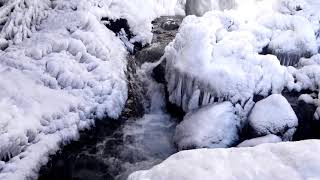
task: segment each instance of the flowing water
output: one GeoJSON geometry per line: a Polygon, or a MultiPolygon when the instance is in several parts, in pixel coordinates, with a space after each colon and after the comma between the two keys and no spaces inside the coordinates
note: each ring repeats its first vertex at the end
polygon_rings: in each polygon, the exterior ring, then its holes
{"type": "Polygon", "coordinates": [[[97,121],[95,127],[85,132],[82,132],[79,141],[73,142],[66,146],[57,154],[52,157],[47,166],[41,168],[39,180],[112,180],[117,179],[121,180],[126,179],[129,174],[137,170],[149,169],[154,165],[159,163],[177,151],[173,141],[173,134],[178,120],[167,112],[168,106],[165,89],[165,85],[157,82],[154,78],[154,70],[161,63],[162,59],[158,60],[163,54],[165,46],[174,38],[183,17],[163,17],[154,21],[154,39],[152,44],[135,55],[128,56],[128,74],[129,98],[127,102],[122,116],[117,120],[111,120],[97,121]]]}

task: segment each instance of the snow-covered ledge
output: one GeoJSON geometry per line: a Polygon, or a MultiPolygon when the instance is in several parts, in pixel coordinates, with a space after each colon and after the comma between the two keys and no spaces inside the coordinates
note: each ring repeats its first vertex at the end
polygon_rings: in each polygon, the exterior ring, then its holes
{"type": "Polygon", "coordinates": [[[129,176],[128,180],[193,180],[197,179],[208,180],[216,179],[223,180],[244,180],[242,179],[251,180],[271,180],[285,180],[292,179],[297,180],[314,179],[318,179],[320,175],[320,155],[320,140],[310,140],[307,141],[272,144],[266,144],[250,148],[213,149],[203,149],[184,151],[175,154],[160,164],[148,170],[135,172],[129,176]]]}

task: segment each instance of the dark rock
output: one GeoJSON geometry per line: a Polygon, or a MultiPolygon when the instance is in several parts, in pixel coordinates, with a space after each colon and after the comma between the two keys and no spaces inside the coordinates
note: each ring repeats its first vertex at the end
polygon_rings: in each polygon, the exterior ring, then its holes
{"type": "Polygon", "coordinates": [[[128,39],[131,39],[133,35],[130,30],[130,28],[126,19],[121,18],[119,19],[110,19],[106,17],[103,17],[101,20],[104,25],[110,30],[114,32],[116,34],[118,34],[121,30],[122,28],[126,32],[128,39]]]}
{"type": "Polygon", "coordinates": [[[166,83],[165,74],[166,62],[164,59],[158,66],[153,69],[152,77],[156,80],[156,82],[164,84],[166,83]]]}
{"type": "Polygon", "coordinates": [[[284,91],[283,94],[285,96],[295,112],[298,118],[299,122],[299,124],[295,134],[294,135],[293,140],[296,141],[310,139],[320,139],[320,121],[315,120],[314,118],[314,114],[316,110],[316,107],[312,104],[307,104],[307,103],[303,101],[299,101],[298,99],[301,94],[311,94],[314,92],[308,91],[304,91],[299,93],[297,92],[292,92],[284,91]]]}
{"type": "Polygon", "coordinates": [[[139,65],[141,65],[146,62],[155,62],[159,60],[163,56],[164,52],[164,50],[167,44],[156,43],[147,47],[142,49],[142,50],[137,52],[135,55],[135,59],[138,61],[139,65]]]}
{"type": "Polygon", "coordinates": [[[162,23],[161,27],[165,30],[168,30],[169,31],[178,29],[180,25],[178,24],[179,23],[173,20],[170,19],[166,21],[167,22],[162,23]]]}

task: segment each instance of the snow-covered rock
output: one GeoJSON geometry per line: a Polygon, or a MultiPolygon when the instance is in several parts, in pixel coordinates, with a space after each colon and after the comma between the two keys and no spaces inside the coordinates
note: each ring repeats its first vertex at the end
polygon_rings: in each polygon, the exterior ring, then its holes
{"type": "MultiPolygon", "coordinates": [[[[122,0],[103,0],[105,1],[97,0],[91,0],[83,4],[77,3],[78,8],[83,8],[92,7],[91,10],[96,16],[101,17],[107,17],[110,19],[116,19],[123,18],[127,20],[130,27],[130,31],[136,36],[131,39],[131,42],[139,42],[143,45],[151,42],[153,36],[151,32],[152,28],[152,24],[151,23],[155,18],[166,15],[183,15],[185,14],[184,10],[185,0],[122,0]]],[[[65,1],[61,0],[59,1],[65,1]]]]}
{"type": "Polygon", "coordinates": [[[213,149],[203,149],[187,151],[183,151],[173,155],[159,165],[155,166],[149,170],[136,172],[130,175],[128,180],[186,180],[193,180],[197,179],[208,180],[216,179],[225,180],[253,180],[258,179],[263,180],[267,180],[271,179],[276,180],[285,180],[290,179],[294,180],[319,179],[320,175],[320,159],[319,155],[320,151],[320,141],[316,140],[309,140],[311,141],[292,142],[273,144],[267,144],[250,148],[213,149]]]}
{"type": "Polygon", "coordinates": [[[252,147],[263,144],[268,143],[275,143],[282,142],[282,139],[279,137],[275,135],[271,134],[261,137],[251,139],[243,141],[243,142],[236,146],[239,147],[252,147]]]}
{"type": "Polygon", "coordinates": [[[241,24],[239,19],[231,14],[227,14],[222,12],[208,12],[202,17],[189,16],[185,18],[175,39],[166,49],[165,56],[167,60],[166,71],[166,78],[168,85],[169,98],[171,102],[182,107],[187,112],[200,106],[216,102],[229,101],[245,106],[255,94],[266,96],[270,93],[280,93],[284,88],[288,81],[294,81],[285,67],[281,66],[277,58],[271,55],[259,55],[259,52],[269,43],[271,35],[268,29],[255,23],[249,24],[241,24]]]}
{"type": "Polygon", "coordinates": [[[240,120],[235,113],[235,109],[231,102],[222,102],[224,103],[209,105],[204,107],[194,112],[190,112],[185,116],[183,121],[177,126],[174,138],[175,142],[178,146],[179,150],[197,148],[221,148],[230,147],[238,141],[239,136],[240,120]]]}
{"type": "Polygon", "coordinates": [[[265,99],[260,101],[256,103],[249,117],[248,121],[253,134],[257,136],[262,136],[272,134],[281,136],[284,141],[291,140],[295,132],[298,125],[298,119],[295,113],[290,105],[286,99],[282,95],[278,94],[273,94],[265,99]]]}
{"type": "Polygon", "coordinates": [[[49,155],[55,153],[61,145],[65,144],[77,138],[79,131],[91,127],[95,118],[117,118],[120,114],[127,98],[126,69],[126,51],[121,41],[110,31],[89,11],[77,10],[65,7],[64,8],[48,10],[48,17],[41,22],[38,26],[37,32],[33,32],[32,36],[16,45],[9,46],[5,51],[0,52],[1,59],[0,64],[0,112],[0,159],[6,162],[1,162],[0,179],[12,180],[23,179],[36,179],[40,166],[47,162],[49,155]]]}
{"type": "MultiPolygon", "coordinates": [[[[316,54],[319,48],[317,37],[319,30],[319,14],[311,1],[298,0],[292,1],[287,0],[275,1],[262,0],[262,1],[247,0],[243,1],[236,1],[237,7],[230,10],[208,12],[201,17],[189,16],[185,18],[175,39],[166,49],[165,56],[167,60],[166,77],[168,84],[169,99],[173,103],[183,108],[186,112],[214,102],[230,101],[234,104],[240,104],[243,108],[256,95],[267,96],[271,94],[281,93],[284,88],[291,90],[316,89],[314,85],[318,76],[312,76],[319,73],[318,67],[306,67],[301,69],[287,68],[282,66],[296,65],[301,57],[310,57],[316,54]]],[[[199,4],[213,2],[207,1],[199,2],[199,4]]],[[[251,111],[250,107],[244,109],[251,111]]]]}

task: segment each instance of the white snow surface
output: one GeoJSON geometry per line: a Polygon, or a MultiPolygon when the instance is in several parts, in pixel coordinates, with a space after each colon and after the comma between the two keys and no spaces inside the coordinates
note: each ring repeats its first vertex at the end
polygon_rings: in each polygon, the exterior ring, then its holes
{"type": "Polygon", "coordinates": [[[295,113],[290,105],[286,99],[286,98],[279,94],[274,94],[256,103],[248,119],[249,124],[252,129],[254,134],[258,136],[262,136],[270,134],[281,135],[282,139],[286,141],[291,140],[295,132],[298,125],[298,119],[295,113]]]}
{"type": "Polygon", "coordinates": [[[229,147],[235,144],[238,140],[238,130],[240,127],[240,119],[235,113],[235,109],[231,102],[222,102],[224,103],[210,105],[203,107],[198,110],[189,113],[185,116],[183,121],[176,127],[176,131],[175,133],[174,140],[177,145],[179,150],[197,148],[224,148],[229,147]]]}
{"type": "Polygon", "coordinates": [[[237,147],[252,147],[263,144],[270,143],[277,143],[282,142],[282,139],[279,137],[275,135],[271,134],[261,137],[251,139],[243,141],[243,142],[237,145],[237,147]]]}
{"type": "MultiPolygon", "coordinates": [[[[280,65],[296,65],[301,57],[316,55],[319,47],[317,37],[319,30],[319,15],[316,4],[311,1],[297,0],[292,1],[288,0],[270,1],[265,0],[259,1],[251,0],[239,1],[234,9],[221,11],[212,11],[205,13],[202,17],[190,16],[185,18],[175,39],[166,49],[165,56],[167,60],[166,78],[168,82],[168,89],[171,102],[180,106],[187,112],[201,106],[215,102],[230,101],[235,104],[237,103],[244,107],[256,95],[267,96],[271,94],[281,93],[284,88],[300,91],[304,89],[317,89],[319,66],[298,68],[286,67],[280,65]],[[270,52],[275,55],[263,55],[270,52]]],[[[251,110],[248,107],[243,109],[251,110]]]]}
{"type": "Polygon", "coordinates": [[[92,125],[95,118],[101,119],[106,117],[117,118],[121,112],[127,97],[127,87],[125,74],[126,66],[126,51],[121,41],[112,32],[105,28],[93,14],[88,11],[79,10],[75,11],[66,6],[48,11],[48,17],[39,24],[37,31],[32,33],[31,38],[27,39],[16,45],[12,45],[1,53],[0,68],[0,112],[0,158],[9,160],[0,164],[0,179],[12,180],[29,179],[36,179],[39,168],[47,162],[49,155],[55,153],[61,144],[65,144],[78,137],[78,132],[92,125]]]}
{"type": "Polygon", "coordinates": [[[257,179],[262,180],[267,180],[271,179],[276,180],[285,180],[290,179],[292,180],[319,179],[320,175],[320,158],[318,155],[320,152],[320,141],[316,140],[310,140],[308,141],[273,144],[267,144],[254,147],[246,148],[216,149],[202,149],[186,151],[183,151],[173,155],[159,165],[155,166],[149,170],[136,172],[130,175],[128,180],[193,180],[197,179],[208,180],[216,179],[223,180],[253,180],[257,179]]]}
{"type": "Polygon", "coordinates": [[[234,0],[186,0],[186,14],[189,15],[194,15],[201,16],[207,12],[213,10],[218,10],[231,9],[236,7],[236,1],[234,0]]]}
{"type": "MultiPolygon", "coordinates": [[[[92,7],[91,10],[96,16],[101,17],[107,17],[111,19],[116,19],[123,18],[127,20],[130,27],[131,32],[136,36],[130,40],[133,42],[140,42],[144,45],[151,42],[153,36],[151,30],[152,30],[152,26],[151,22],[156,18],[165,15],[184,15],[184,8],[185,0],[91,0],[82,4],[76,3],[78,6],[78,8],[83,8],[92,7]]],[[[57,0],[60,1],[66,1],[64,0],[57,0]]]]}
{"type": "Polygon", "coordinates": [[[25,39],[31,36],[32,32],[35,32],[38,26],[42,20],[46,18],[48,14],[48,10],[50,9],[50,0],[2,0],[3,5],[0,9],[0,24],[2,24],[0,27],[1,32],[0,35],[0,44],[1,48],[10,44],[14,44],[21,43],[25,39]]]}

